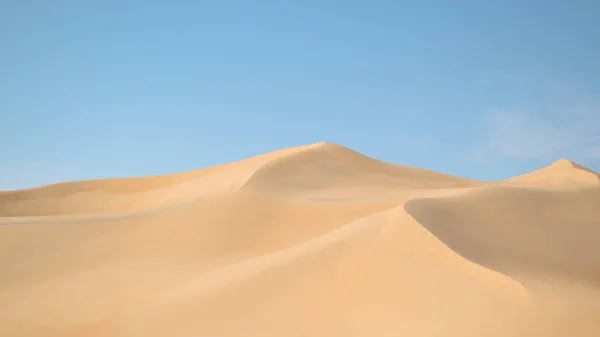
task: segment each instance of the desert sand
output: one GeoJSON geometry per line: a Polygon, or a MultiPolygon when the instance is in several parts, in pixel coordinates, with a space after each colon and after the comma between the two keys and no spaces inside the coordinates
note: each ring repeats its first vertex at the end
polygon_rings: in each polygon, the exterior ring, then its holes
{"type": "Polygon", "coordinates": [[[319,143],[269,153],[230,164],[164,176],[71,182],[0,193],[0,336],[92,336],[181,337],[258,336],[273,337],[351,336],[471,337],[491,336],[600,337],[600,179],[596,173],[563,159],[545,168],[500,182],[480,182],[425,170],[382,162],[333,143],[319,143]]]}

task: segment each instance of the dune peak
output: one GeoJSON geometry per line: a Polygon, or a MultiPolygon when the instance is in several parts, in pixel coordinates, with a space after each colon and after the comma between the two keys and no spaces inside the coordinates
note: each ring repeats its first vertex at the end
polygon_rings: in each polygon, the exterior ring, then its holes
{"type": "Polygon", "coordinates": [[[349,149],[349,148],[339,144],[333,142],[325,141],[321,141],[323,142],[319,142],[308,145],[308,147],[314,148],[323,147],[328,147],[342,149],[349,149]]]}
{"type": "Polygon", "coordinates": [[[319,146],[328,145],[328,144],[332,145],[336,145],[340,146],[339,145],[332,142],[327,141],[323,141],[321,142],[317,142],[312,145],[319,146]]]}
{"type": "Polygon", "coordinates": [[[574,168],[576,164],[572,161],[567,159],[562,158],[555,161],[555,162],[548,166],[553,167],[572,167],[574,168]]]}
{"type": "Polygon", "coordinates": [[[572,169],[586,172],[594,175],[598,175],[598,173],[579,164],[573,161],[566,159],[561,158],[550,165],[546,168],[568,169],[572,169]]]}
{"type": "Polygon", "coordinates": [[[546,185],[551,186],[569,184],[585,184],[600,185],[600,176],[595,172],[568,159],[561,158],[549,165],[540,169],[515,177],[504,180],[508,182],[523,184],[546,185]]]}
{"type": "Polygon", "coordinates": [[[588,188],[598,175],[564,158],[546,167],[517,178],[511,184],[479,182],[423,169],[384,162],[333,142],[320,142],[274,151],[220,166],[160,176],[71,182],[0,193],[0,304],[0,336],[64,336],[165,337],[175,335],[239,336],[374,336],[406,335],[422,337],[436,335],[474,337],[493,334],[505,336],[598,336],[600,309],[598,226],[600,195],[597,188],[588,188]],[[530,184],[587,187],[583,188],[529,188],[530,184]],[[568,326],[568,333],[554,334],[554,330],[568,326]]]}

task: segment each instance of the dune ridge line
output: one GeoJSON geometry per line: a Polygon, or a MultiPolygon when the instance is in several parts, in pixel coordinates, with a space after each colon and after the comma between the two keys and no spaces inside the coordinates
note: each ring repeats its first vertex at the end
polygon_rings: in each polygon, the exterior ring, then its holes
{"type": "Polygon", "coordinates": [[[0,336],[397,336],[588,336],[600,336],[600,280],[600,179],[597,173],[563,158],[538,170],[498,182],[482,182],[421,169],[383,162],[329,141],[275,151],[232,163],[188,172],[149,177],[106,179],[62,183],[0,193],[0,336]]]}

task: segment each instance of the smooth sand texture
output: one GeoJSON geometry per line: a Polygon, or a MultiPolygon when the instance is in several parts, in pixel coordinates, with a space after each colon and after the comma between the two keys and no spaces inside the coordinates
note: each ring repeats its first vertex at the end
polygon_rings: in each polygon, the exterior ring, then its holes
{"type": "Polygon", "coordinates": [[[600,337],[600,181],[595,173],[563,159],[544,169],[498,183],[484,183],[414,168],[384,163],[329,142],[278,151],[222,166],[167,176],[74,182],[0,193],[0,336],[185,336],[369,336],[453,337],[486,336],[600,337]]]}

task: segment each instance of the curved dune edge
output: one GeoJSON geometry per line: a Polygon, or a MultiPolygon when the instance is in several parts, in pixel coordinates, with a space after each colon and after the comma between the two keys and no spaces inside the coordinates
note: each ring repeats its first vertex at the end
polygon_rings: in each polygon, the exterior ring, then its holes
{"type": "Polygon", "coordinates": [[[593,184],[557,187],[557,184],[551,184],[552,188],[542,187],[488,186],[452,195],[411,199],[404,204],[405,210],[422,226],[455,253],[474,263],[516,280],[526,288],[530,299],[529,306],[518,314],[526,321],[517,319],[506,324],[515,328],[496,334],[512,336],[542,335],[547,336],[594,336],[600,334],[600,323],[592,317],[600,317],[600,249],[598,245],[600,234],[600,189],[593,184]]]}
{"type": "Polygon", "coordinates": [[[533,186],[544,187],[549,187],[572,186],[576,187],[587,186],[600,186],[600,176],[595,172],[573,162],[565,159],[560,159],[544,168],[502,181],[502,183],[533,186]]]}
{"type": "Polygon", "coordinates": [[[272,160],[274,156],[284,155],[291,151],[300,151],[303,147],[287,149],[250,158],[237,162],[188,172],[147,177],[104,179],[61,183],[21,190],[7,191],[0,191],[0,217],[30,217],[75,216],[128,213],[184,201],[213,193],[227,193],[244,183],[245,176],[267,161],[272,160]]]}
{"type": "MultiPolygon", "coordinates": [[[[100,215],[130,213],[213,195],[234,194],[241,188],[252,185],[287,191],[300,188],[306,193],[307,186],[312,186],[319,193],[338,187],[348,188],[350,182],[364,194],[365,187],[377,194],[386,189],[424,189],[459,188],[490,185],[485,183],[426,170],[391,164],[374,159],[334,143],[324,142],[280,150],[228,164],[188,172],[149,177],[105,179],[62,183],[14,191],[0,191],[0,217],[25,218],[34,217],[100,215]]],[[[548,167],[499,182],[499,184],[542,187],[600,185],[600,176],[594,172],[570,161],[561,159],[548,167]]]]}
{"type": "Polygon", "coordinates": [[[588,187],[565,189],[541,189],[495,186],[468,191],[459,195],[412,199],[403,206],[411,216],[448,246],[462,256],[472,261],[517,279],[522,282],[532,279],[553,282],[576,282],[586,285],[600,287],[600,251],[597,247],[600,229],[600,188],[588,187]]]}
{"type": "Polygon", "coordinates": [[[600,189],[589,178],[592,173],[574,165],[557,165],[512,182],[483,183],[414,168],[384,163],[331,143],[318,144],[283,150],[214,168],[163,177],[73,183],[0,194],[0,211],[9,214],[0,220],[0,233],[0,335],[7,336],[370,336],[410,335],[419,337],[446,336],[598,336],[600,311],[600,251],[596,242],[600,235],[600,189]],[[89,189],[88,197],[67,197],[68,193],[89,189]]]}
{"type": "Polygon", "coordinates": [[[337,144],[324,142],[280,150],[232,163],[189,172],[150,177],[107,179],[62,183],[15,191],[0,191],[0,217],[25,218],[29,217],[74,216],[129,213],[214,195],[231,195],[248,186],[288,191],[300,187],[304,193],[310,185],[319,193],[337,186],[347,188],[348,182],[363,190],[367,185],[375,192],[392,188],[411,189],[473,186],[481,183],[471,180],[447,175],[431,171],[386,163],[366,156],[337,144]]]}

